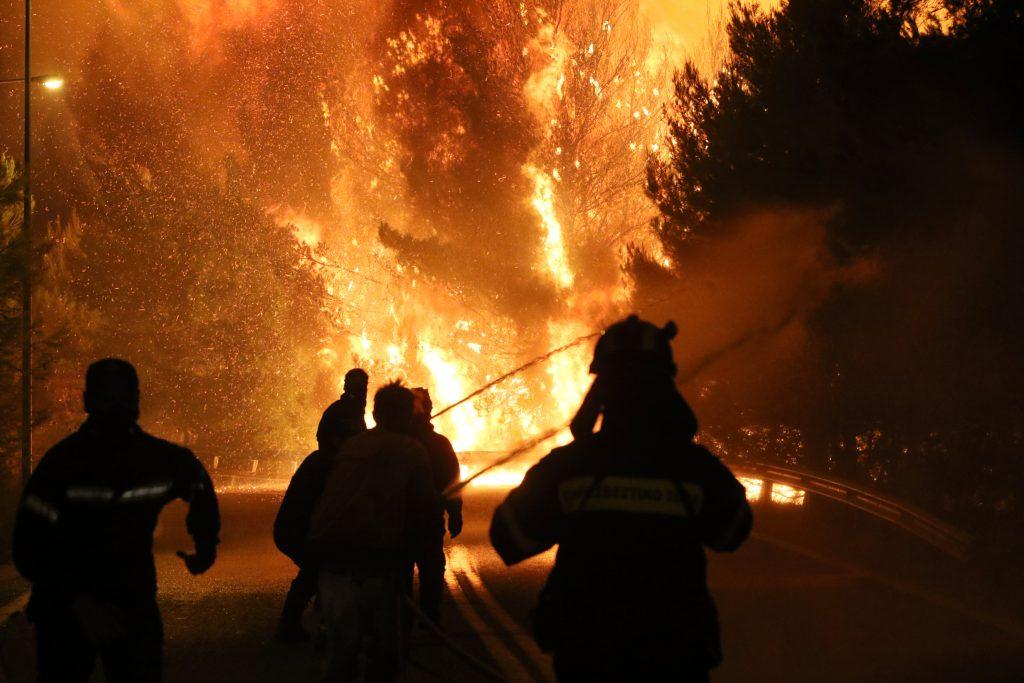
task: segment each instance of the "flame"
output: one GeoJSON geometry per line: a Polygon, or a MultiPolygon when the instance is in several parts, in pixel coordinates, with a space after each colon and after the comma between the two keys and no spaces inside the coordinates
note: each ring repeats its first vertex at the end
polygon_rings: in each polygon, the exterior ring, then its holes
{"type": "Polygon", "coordinates": [[[315,247],[322,242],[323,229],[320,223],[304,214],[289,207],[280,205],[276,205],[267,209],[267,214],[273,217],[278,226],[290,227],[295,238],[302,244],[309,247],[315,247]]]}
{"type": "MultiPolygon", "coordinates": [[[[474,389],[465,381],[465,372],[458,362],[452,359],[450,354],[423,341],[419,349],[421,362],[429,369],[431,377],[430,387],[435,401],[439,401],[440,405],[449,405],[461,399],[474,389]]],[[[475,446],[482,440],[488,425],[485,417],[479,414],[471,403],[466,403],[455,408],[444,416],[446,431],[451,435],[454,448],[458,451],[466,450],[475,446]]]]}
{"type": "MultiPolygon", "coordinates": [[[[520,106],[537,131],[506,170],[522,175],[507,185],[523,191],[509,202],[535,223],[540,239],[525,246],[528,269],[543,276],[549,298],[536,318],[523,321],[467,301],[454,286],[402,259],[382,244],[374,216],[413,238],[434,237],[430,209],[410,193],[408,128],[429,133],[421,159],[437,177],[471,183],[473,178],[444,174],[472,159],[482,139],[471,114],[480,84],[463,77],[458,32],[476,30],[456,11],[441,5],[427,13],[410,14],[388,34],[373,37],[380,45],[379,60],[351,78],[329,77],[315,89],[317,122],[329,133],[336,167],[331,170],[330,194],[335,214],[318,208],[320,219],[282,201],[267,210],[280,225],[288,225],[312,257],[307,265],[325,280],[330,299],[324,305],[335,331],[317,357],[333,371],[339,388],[346,370],[362,366],[371,375],[371,390],[394,378],[430,389],[435,407],[441,409],[523,362],[595,331],[630,307],[632,285],[620,268],[627,244],[657,245],[645,227],[619,231],[600,270],[580,255],[581,245],[598,243],[627,220],[646,227],[642,154],[623,154],[629,141],[645,152],[656,140],[657,128],[647,122],[661,106],[628,40],[627,19],[617,20],[614,37],[610,21],[573,24],[526,3],[520,5],[521,37],[508,36],[513,71],[522,74],[509,94],[509,106],[520,106]],[[630,187],[630,198],[610,207],[616,191],[598,185],[599,203],[581,207],[574,193],[603,169],[631,165],[633,176],[608,177],[609,188],[630,187]],[[450,97],[418,104],[414,98],[433,96],[410,90],[409,74],[430,73],[430,82],[451,86],[450,97]],[[578,125],[574,118],[581,107],[592,107],[578,125]],[[623,40],[620,54],[608,52],[614,40],[623,40]]],[[[568,422],[588,388],[591,345],[583,343],[521,376],[516,376],[438,418],[436,426],[460,452],[509,449],[540,432],[568,422]]],[[[247,0],[230,14],[233,26],[262,21],[276,4],[267,0],[247,0]]],[[[487,485],[515,485],[525,472],[524,465],[491,471],[480,480],[487,485]]],[[[555,441],[562,444],[571,438],[567,429],[555,441]]]]}
{"type": "Polygon", "coordinates": [[[537,213],[545,230],[543,249],[546,267],[557,286],[563,289],[572,288],[574,281],[574,275],[569,265],[562,234],[562,228],[554,208],[554,196],[551,177],[534,167],[527,165],[523,171],[534,181],[534,192],[530,202],[537,213]]]}
{"type": "MultiPolygon", "coordinates": [[[[565,99],[565,67],[570,49],[566,40],[562,34],[557,32],[553,24],[544,20],[544,15],[537,34],[525,50],[525,55],[537,55],[543,66],[533,71],[527,80],[524,89],[527,100],[531,105],[538,120],[557,123],[558,103],[565,99]]],[[[549,136],[554,126],[550,126],[548,132],[549,136]]]]}

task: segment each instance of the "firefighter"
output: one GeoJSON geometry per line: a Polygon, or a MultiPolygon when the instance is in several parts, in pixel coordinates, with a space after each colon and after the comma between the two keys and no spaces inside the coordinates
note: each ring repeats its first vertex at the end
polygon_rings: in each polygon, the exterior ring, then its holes
{"type": "Polygon", "coordinates": [[[436,624],[440,625],[440,604],[444,589],[445,556],[444,551],[445,517],[447,513],[447,529],[453,539],[460,535],[463,525],[461,497],[443,498],[443,491],[460,480],[460,470],[458,458],[448,438],[436,431],[431,421],[432,403],[428,389],[419,387],[412,389],[415,399],[411,433],[424,447],[428,455],[432,486],[441,503],[434,526],[435,531],[425,553],[414,560],[419,576],[419,601],[422,612],[436,624]]]}
{"type": "Polygon", "coordinates": [[[368,373],[356,367],[347,372],[344,379],[343,394],[325,410],[317,430],[318,449],[306,457],[294,474],[287,489],[274,524],[274,538],[276,546],[299,566],[299,571],[292,583],[285,599],[275,636],[279,642],[300,642],[309,640],[310,635],[302,626],[303,613],[317,591],[317,570],[303,552],[312,512],[322,492],[337,451],[347,439],[366,430],[365,415],[368,381],[368,373]]]}
{"type": "Polygon", "coordinates": [[[139,413],[139,386],[135,368],[124,360],[104,358],[87,369],[84,404],[88,417],[77,431],[48,450],[27,482],[16,517],[12,555],[18,571],[33,584],[27,612],[36,629],[38,681],[72,683],[89,681],[97,655],[102,660],[107,682],[159,682],[162,668],[162,624],[156,600],[156,575],[152,551],[153,535],[160,512],[167,503],[180,498],[189,504],[186,526],[195,543],[195,553],[177,552],[193,575],[204,573],[215,562],[220,522],[216,496],[207,472],[191,451],[145,433],[136,423],[139,413]]]}
{"type": "Polygon", "coordinates": [[[576,440],[541,459],[495,511],[490,531],[492,544],[509,566],[558,544],[556,559],[533,616],[533,632],[543,650],[552,652],[559,681],[638,680],[704,681],[721,659],[716,610],[706,584],[705,545],[717,551],[734,551],[749,535],[753,518],[742,486],[719,460],[693,440],[697,422],[673,381],[676,370],[669,341],[676,335],[672,322],[663,329],[632,316],[609,327],[597,344],[591,370],[596,376],[587,416],[577,423],[576,440]],[[594,424],[598,413],[604,417],[599,432],[590,432],[594,424]]]}
{"type": "Polygon", "coordinates": [[[403,651],[402,632],[401,588],[410,562],[422,552],[431,535],[438,502],[431,483],[424,446],[408,435],[413,409],[413,394],[397,382],[378,389],[374,401],[375,428],[347,440],[341,447],[310,523],[308,550],[319,568],[318,599],[327,631],[326,681],[355,681],[361,658],[366,662],[366,681],[393,681],[400,672],[403,651]]]}

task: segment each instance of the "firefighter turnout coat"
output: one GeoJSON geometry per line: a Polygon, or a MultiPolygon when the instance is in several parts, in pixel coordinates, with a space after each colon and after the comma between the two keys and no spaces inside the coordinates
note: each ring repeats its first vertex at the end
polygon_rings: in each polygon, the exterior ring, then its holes
{"type": "Polygon", "coordinates": [[[191,451],[145,433],[134,422],[111,430],[89,419],[74,433],[47,451],[28,481],[16,518],[13,542],[13,559],[20,573],[34,584],[28,613],[35,618],[66,607],[81,594],[129,608],[155,600],[156,576],[152,547],[153,535],[162,507],[178,498],[190,503],[186,524],[199,554],[215,552],[220,525],[216,496],[207,472],[191,451]]]}
{"type": "Polygon", "coordinates": [[[735,550],[748,536],[752,522],[743,487],[716,457],[699,445],[666,435],[648,434],[622,443],[604,431],[577,440],[553,451],[528,471],[523,481],[496,510],[491,528],[491,541],[507,565],[516,563],[558,545],[555,563],[534,615],[534,633],[543,649],[556,653],[585,650],[600,658],[600,652],[629,652],[636,658],[665,651],[698,668],[713,668],[721,659],[716,611],[706,584],[705,546],[721,551],[735,550]]]}

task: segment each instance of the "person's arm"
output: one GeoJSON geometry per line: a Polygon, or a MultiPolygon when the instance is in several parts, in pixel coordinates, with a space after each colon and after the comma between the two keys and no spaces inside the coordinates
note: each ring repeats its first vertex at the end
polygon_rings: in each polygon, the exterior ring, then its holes
{"type": "Polygon", "coordinates": [[[603,408],[605,387],[602,378],[597,376],[585,396],[577,412],[570,423],[570,432],[576,440],[592,435],[598,419],[603,408]]]}
{"type": "Polygon", "coordinates": [[[732,473],[719,459],[701,448],[704,496],[701,509],[698,514],[698,523],[703,543],[713,550],[720,552],[728,552],[736,550],[748,537],[752,529],[753,519],[751,509],[745,495],[745,490],[732,473]]]}
{"type": "Polygon", "coordinates": [[[305,546],[314,507],[321,494],[329,472],[323,467],[319,466],[322,455],[318,450],[305,458],[292,477],[284,496],[274,523],[273,538],[278,549],[300,566],[304,563],[305,546]]]}
{"type": "Polygon", "coordinates": [[[338,446],[335,442],[337,429],[336,424],[337,421],[338,401],[335,401],[324,411],[318,424],[316,435],[319,450],[327,450],[338,446]]]}
{"type": "Polygon", "coordinates": [[[515,564],[548,549],[558,542],[558,529],[561,513],[558,495],[559,479],[553,456],[549,454],[528,471],[522,483],[510,492],[503,503],[495,511],[490,528],[490,540],[495,549],[507,565],[515,564]]]}
{"type": "MultiPolygon", "coordinates": [[[[449,439],[437,433],[436,437],[439,445],[440,461],[439,467],[441,474],[438,490],[443,491],[460,481],[461,475],[458,457],[449,439]]],[[[447,515],[447,525],[451,538],[457,537],[463,529],[462,509],[463,505],[461,495],[457,494],[443,499],[443,505],[447,515]]]]}
{"type": "Polygon", "coordinates": [[[61,550],[60,526],[62,525],[65,502],[65,492],[60,470],[62,465],[49,452],[41,461],[27,482],[16,513],[12,544],[13,563],[20,574],[32,583],[44,583],[53,590],[66,591],[71,598],[77,593],[76,588],[71,583],[75,575],[65,571],[61,550]]]}
{"type": "Polygon", "coordinates": [[[200,461],[189,451],[183,449],[179,459],[176,480],[178,496],[188,503],[189,509],[186,518],[186,527],[194,542],[195,552],[190,554],[183,551],[177,553],[184,561],[190,573],[201,574],[210,568],[216,560],[216,547],[219,541],[220,519],[218,503],[211,479],[200,461]]]}

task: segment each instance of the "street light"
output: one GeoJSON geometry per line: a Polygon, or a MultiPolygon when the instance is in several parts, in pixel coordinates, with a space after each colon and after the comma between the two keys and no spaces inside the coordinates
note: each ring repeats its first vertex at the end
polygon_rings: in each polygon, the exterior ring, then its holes
{"type": "MultiPolygon", "coordinates": [[[[64,80],[61,76],[54,74],[32,76],[29,80],[33,84],[39,85],[49,90],[53,91],[61,89],[64,84],[64,80]]],[[[13,84],[22,84],[26,80],[22,77],[17,78],[0,79],[0,85],[13,84]]]]}
{"type": "Polygon", "coordinates": [[[32,419],[33,415],[32,396],[32,277],[31,268],[32,238],[32,215],[30,173],[31,147],[31,85],[38,84],[50,91],[57,91],[65,84],[61,77],[54,75],[31,76],[31,0],[25,0],[24,49],[24,69],[23,78],[0,80],[0,84],[24,83],[24,159],[22,172],[23,180],[23,226],[22,237],[29,260],[23,272],[22,290],[22,326],[21,335],[22,357],[21,367],[22,383],[21,465],[22,484],[27,483],[32,467],[32,419]]]}

